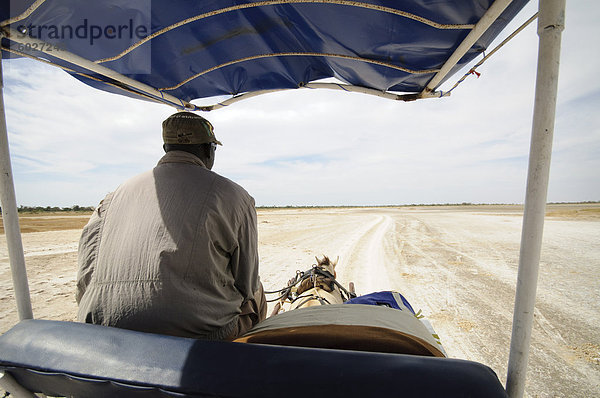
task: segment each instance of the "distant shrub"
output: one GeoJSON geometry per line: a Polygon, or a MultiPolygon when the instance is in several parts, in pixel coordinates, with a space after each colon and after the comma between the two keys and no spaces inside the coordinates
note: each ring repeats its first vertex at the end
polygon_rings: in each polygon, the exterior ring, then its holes
{"type": "Polygon", "coordinates": [[[18,207],[18,213],[27,213],[27,212],[31,213],[54,212],[90,212],[94,210],[94,207],[90,206],[83,207],[78,205],[76,205],[69,207],[45,206],[46,207],[40,206],[24,206],[22,205],[18,207]]]}

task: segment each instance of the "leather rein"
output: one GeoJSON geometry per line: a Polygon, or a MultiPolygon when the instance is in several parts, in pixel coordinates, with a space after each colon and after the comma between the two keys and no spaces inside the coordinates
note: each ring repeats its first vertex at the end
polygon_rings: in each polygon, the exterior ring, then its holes
{"type": "Polygon", "coordinates": [[[343,301],[344,302],[351,298],[356,297],[356,294],[350,292],[337,282],[334,275],[321,266],[317,265],[313,265],[309,270],[303,272],[297,271],[295,279],[291,280],[289,284],[284,288],[277,291],[265,293],[281,293],[281,295],[275,299],[267,301],[288,300],[293,303],[300,299],[305,299],[297,306],[302,306],[307,302],[313,300],[318,300],[321,305],[331,304],[326,299],[315,294],[301,295],[305,292],[314,288],[321,288],[328,292],[333,292],[337,286],[343,301]],[[297,286],[296,291],[292,292],[293,287],[297,286]]]}

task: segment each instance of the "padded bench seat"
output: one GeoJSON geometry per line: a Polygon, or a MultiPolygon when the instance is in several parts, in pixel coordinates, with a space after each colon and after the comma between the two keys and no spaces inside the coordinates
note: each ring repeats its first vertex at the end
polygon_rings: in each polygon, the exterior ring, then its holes
{"type": "Polygon", "coordinates": [[[478,363],[454,359],[394,354],[212,341],[207,341],[159,335],[80,323],[44,320],[24,320],[0,337],[0,368],[14,377],[18,383],[33,392],[41,392],[50,396],[101,397],[297,397],[315,396],[346,397],[379,397],[392,396],[415,397],[506,397],[506,393],[494,372],[488,367],[478,363]]]}

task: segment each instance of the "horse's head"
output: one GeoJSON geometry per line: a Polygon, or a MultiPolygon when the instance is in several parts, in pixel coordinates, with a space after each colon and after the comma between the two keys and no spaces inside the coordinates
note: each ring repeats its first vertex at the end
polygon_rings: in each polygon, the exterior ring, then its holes
{"type": "Polygon", "coordinates": [[[334,304],[341,304],[346,300],[354,295],[354,286],[352,281],[350,285],[350,292],[343,288],[335,279],[337,276],[335,268],[339,260],[339,256],[335,261],[331,261],[329,257],[323,255],[322,260],[315,256],[316,262],[311,269],[305,272],[301,272],[297,271],[296,276],[288,282],[288,287],[277,291],[283,293],[273,311],[272,315],[279,313],[282,309],[285,302],[289,302],[289,307],[284,310],[291,310],[315,305],[334,304]]]}
{"type": "Polygon", "coordinates": [[[337,277],[335,269],[335,265],[336,267],[338,260],[339,262],[339,256],[335,261],[331,261],[328,257],[328,256],[323,255],[323,259],[318,259],[320,258],[316,257],[315,258],[317,262],[317,267],[318,267],[322,268],[330,273],[335,277],[333,278],[337,277]]]}

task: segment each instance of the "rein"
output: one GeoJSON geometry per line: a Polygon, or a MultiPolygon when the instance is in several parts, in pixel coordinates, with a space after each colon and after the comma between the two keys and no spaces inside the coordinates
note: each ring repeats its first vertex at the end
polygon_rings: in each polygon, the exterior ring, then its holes
{"type": "Polygon", "coordinates": [[[320,301],[318,302],[322,305],[332,304],[325,298],[321,297],[316,294],[308,294],[310,295],[303,296],[299,296],[297,297],[291,302],[292,304],[299,300],[299,299],[304,298],[304,300],[298,304],[297,308],[301,307],[305,304],[310,301],[315,300],[320,301]]]}
{"type": "Polygon", "coordinates": [[[291,280],[287,287],[274,291],[266,291],[265,294],[275,294],[280,293],[279,297],[266,301],[269,302],[278,301],[284,299],[288,299],[293,302],[303,297],[309,298],[303,304],[307,301],[317,299],[323,304],[329,304],[326,299],[316,296],[311,295],[307,296],[301,296],[301,294],[310,289],[319,287],[329,292],[333,291],[336,285],[339,289],[343,301],[356,297],[356,294],[350,292],[337,282],[334,275],[322,267],[314,264],[312,268],[304,272],[296,271],[295,279],[291,280]],[[296,297],[294,299],[292,289],[298,285],[295,293],[296,297]]]}

